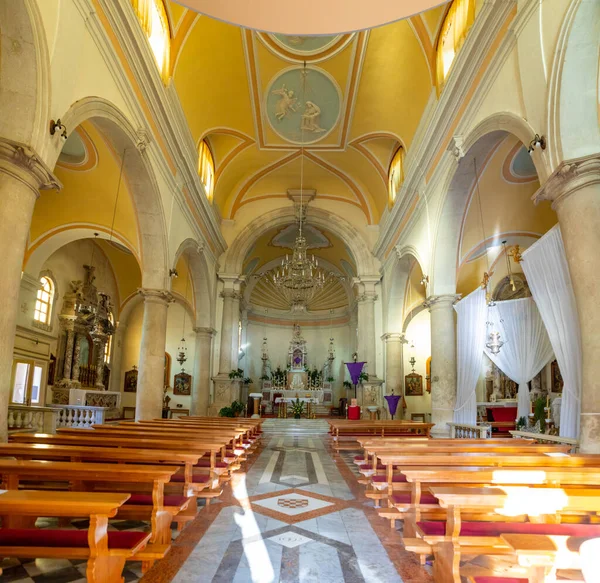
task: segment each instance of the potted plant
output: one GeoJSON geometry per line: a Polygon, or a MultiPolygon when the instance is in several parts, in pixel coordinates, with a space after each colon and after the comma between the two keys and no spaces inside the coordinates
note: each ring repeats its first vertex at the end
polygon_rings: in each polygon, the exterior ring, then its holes
{"type": "Polygon", "coordinates": [[[234,412],[232,408],[230,407],[224,407],[220,409],[219,414],[220,417],[235,417],[234,412]]]}
{"type": "Polygon", "coordinates": [[[516,423],[516,428],[517,430],[521,430],[525,428],[527,424],[526,418],[523,416],[519,418],[516,423]]]}
{"type": "Polygon", "coordinates": [[[229,378],[233,380],[238,379],[243,379],[244,377],[244,372],[243,370],[238,368],[237,370],[233,368],[229,374],[229,378]]]}
{"type": "Polygon", "coordinates": [[[369,376],[367,373],[363,372],[361,372],[359,376],[359,384],[360,384],[365,381],[367,381],[369,380],[369,376]]]}
{"type": "Polygon", "coordinates": [[[235,417],[239,417],[244,410],[245,406],[242,402],[234,401],[233,401],[231,405],[231,408],[233,412],[235,417]]]}
{"type": "Polygon", "coordinates": [[[245,377],[247,378],[244,378],[244,384],[248,385],[253,384],[253,379],[249,377],[245,377]]]}
{"type": "Polygon", "coordinates": [[[344,381],[343,383],[343,387],[346,389],[352,389],[352,385],[350,381],[344,381]]]}
{"type": "Polygon", "coordinates": [[[296,400],[292,402],[291,409],[295,419],[300,419],[304,411],[304,402],[300,401],[297,397],[296,400]]]}
{"type": "Polygon", "coordinates": [[[335,381],[334,377],[330,376],[328,377],[327,377],[326,381],[330,383],[336,382],[335,381]]]}
{"type": "Polygon", "coordinates": [[[260,378],[260,380],[265,381],[269,381],[270,379],[271,378],[267,375],[262,375],[260,378]]]}

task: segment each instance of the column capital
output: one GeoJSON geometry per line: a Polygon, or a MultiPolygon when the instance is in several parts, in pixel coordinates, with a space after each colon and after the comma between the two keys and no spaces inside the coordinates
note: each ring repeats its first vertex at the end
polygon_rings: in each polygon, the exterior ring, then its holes
{"type": "Polygon", "coordinates": [[[589,156],[563,161],[547,180],[536,192],[532,197],[532,200],[536,206],[540,201],[546,200],[551,201],[553,209],[570,195],[587,186],[600,183],[600,152],[589,156]]]}
{"type": "Polygon", "coordinates": [[[196,327],[192,329],[196,334],[198,337],[205,338],[211,338],[215,336],[217,331],[213,328],[209,327],[196,327]]]}
{"type": "Polygon", "coordinates": [[[168,304],[174,301],[174,297],[170,291],[162,289],[138,288],[138,293],[144,298],[144,302],[159,303],[168,304]]]}
{"type": "Polygon", "coordinates": [[[439,295],[429,296],[423,304],[428,310],[443,308],[443,307],[450,308],[458,301],[462,298],[462,294],[446,294],[444,295],[439,295]]]}
{"type": "Polygon", "coordinates": [[[225,289],[220,293],[220,297],[224,299],[241,300],[242,298],[242,294],[238,291],[236,291],[232,289],[225,289]]]}
{"type": "Polygon", "coordinates": [[[24,144],[10,140],[6,138],[0,138],[0,171],[10,175],[28,186],[39,197],[39,190],[49,190],[54,189],[59,190],[63,187],[61,183],[48,167],[32,148],[24,144]]]}
{"type": "Polygon", "coordinates": [[[408,342],[405,337],[404,333],[389,332],[382,334],[381,339],[388,343],[392,343],[399,342],[403,344],[407,344],[408,342]]]}
{"type": "Polygon", "coordinates": [[[378,298],[377,294],[373,292],[365,292],[357,296],[356,300],[359,304],[364,303],[370,302],[374,303],[378,298]]]}
{"type": "Polygon", "coordinates": [[[75,324],[76,318],[72,316],[59,314],[58,317],[61,328],[64,330],[73,332],[75,328],[75,324]]]}

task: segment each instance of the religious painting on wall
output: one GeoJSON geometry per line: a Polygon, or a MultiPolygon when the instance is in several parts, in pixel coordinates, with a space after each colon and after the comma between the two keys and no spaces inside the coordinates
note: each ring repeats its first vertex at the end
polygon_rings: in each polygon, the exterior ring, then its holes
{"type": "Polygon", "coordinates": [[[415,373],[411,373],[405,376],[405,396],[423,396],[423,378],[421,374],[415,373]]]}
{"type": "Polygon", "coordinates": [[[554,360],[551,364],[552,388],[552,393],[562,393],[564,383],[557,360],[554,360]]]}
{"type": "Polygon", "coordinates": [[[137,367],[134,366],[131,370],[125,372],[124,388],[124,392],[135,393],[137,389],[138,372],[137,367]]]}
{"type": "Polygon", "coordinates": [[[183,395],[187,396],[191,395],[191,391],[192,379],[191,375],[184,372],[181,372],[174,376],[174,384],[173,395],[183,395]]]}

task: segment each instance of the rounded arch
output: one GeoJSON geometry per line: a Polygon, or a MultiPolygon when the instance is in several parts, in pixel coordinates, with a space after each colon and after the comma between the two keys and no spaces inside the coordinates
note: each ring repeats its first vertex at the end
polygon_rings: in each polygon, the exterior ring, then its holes
{"type": "Polygon", "coordinates": [[[50,101],[49,56],[45,33],[39,9],[35,0],[0,0],[0,33],[3,49],[0,53],[0,71],[11,73],[2,75],[2,82],[0,86],[0,136],[31,146],[40,155],[44,155],[43,146],[47,139],[50,101]]]}
{"type": "Polygon", "coordinates": [[[182,256],[187,260],[188,266],[192,279],[196,311],[195,318],[195,326],[199,327],[214,328],[215,320],[215,312],[213,286],[212,283],[214,279],[211,275],[209,267],[203,254],[203,247],[195,240],[190,238],[183,241],[180,245],[175,255],[173,263],[173,269],[182,256]]]}
{"type": "MultiPolygon", "coordinates": [[[[76,102],[63,117],[63,123],[69,128],[75,128],[85,121],[91,120],[103,134],[115,152],[127,151],[124,166],[138,221],[142,277],[142,286],[146,288],[169,289],[168,268],[167,235],[166,222],[157,181],[153,169],[145,152],[147,143],[144,132],[135,129],[126,116],[115,106],[107,100],[96,97],[89,97],[76,102]]],[[[51,155],[50,166],[54,168],[63,144],[58,144],[51,155]]]]}
{"type": "MultiPolygon", "coordinates": [[[[432,252],[432,266],[430,270],[430,294],[435,295],[452,294],[456,292],[457,277],[457,250],[460,243],[462,221],[475,175],[473,159],[483,160],[507,135],[512,134],[524,144],[528,145],[534,135],[533,128],[523,119],[511,113],[498,113],[487,118],[477,125],[463,141],[462,151],[464,152],[453,172],[448,173],[443,189],[443,200],[437,220],[436,235],[432,252]]],[[[531,155],[540,183],[548,177],[548,168],[539,148],[531,155]]]]}
{"type": "Polygon", "coordinates": [[[387,300],[387,332],[403,332],[405,327],[404,323],[406,319],[405,308],[406,291],[411,272],[416,262],[423,269],[423,264],[418,252],[413,246],[408,245],[397,250],[397,257],[390,271],[390,279],[388,287],[387,300]]]}
{"type": "MultiPolygon", "coordinates": [[[[332,232],[340,238],[347,246],[351,253],[356,264],[358,277],[378,274],[379,270],[378,261],[373,255],[362,238],[351,224],[341,217],[323,209],[309,208],[307,215],[307,224],[313,225],[332,232]]],[[[223,273],[230,274],[241,274],[244,260],[253,243],[261,234],[270,229],[291,224],[295,222],[294,208],[290,206],[267,213],[253,220],[240,232],[227,251],[223,263],[223,273]]]]}
{"type": "Polygon", "coordinates": [[[563,21],[557,43],[549,82],[548,117],[548,128],[552,166],[557,167],[561,161],[597,153],[600,149],[600,125],[598,76],[600,48],[600,3],[591,1],[573,0],[563,21]]]}

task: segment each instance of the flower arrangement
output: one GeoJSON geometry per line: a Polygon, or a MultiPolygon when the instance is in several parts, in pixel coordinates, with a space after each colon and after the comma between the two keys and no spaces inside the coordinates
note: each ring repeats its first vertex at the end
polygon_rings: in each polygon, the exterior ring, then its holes
{"type": "Polygon", "coordinates": [[[320,388],[322,383],[322,372],[317,370],[315,367],[312,371],[307,371],[308,375],[308,382],[309,388],[320,388]]]}
{"type": "Polygon", "coordinates": [[[286,381],[286,371],[282,370],[279,365],[276,370],[272,372],[272,380],[274,385],[276,386],[280,386],[285,385],[286,381]]]}
{"type": "Polygon", "coordinates": [[[361,372],[359,376],[359,383],[362,383],[363,381],[367,381],[369,380],[369,376],[367,373],[363,372],[361,372]]]}
{"type": "Polygon", "coordinates": [[[269,376],[265,374],[260,377],[260,380],[265,381],[269,381],[270,379],[270,377],[269,376]]]}
{"type": "Polygon", "coordinates": [[[237,370],[233,368],[229,374],[229,378],[232,379],[243,379],[244,377],[244,372],[242,369],[238,368],[237,370]]]}
{"type": "Polygon", "coordinates": [[[297,397],[296,400],[292,402],[291,406],[291,410],[293,414],[295,419],[299,419],[304,412],[304,402],[300,401],[297,397]]]}

